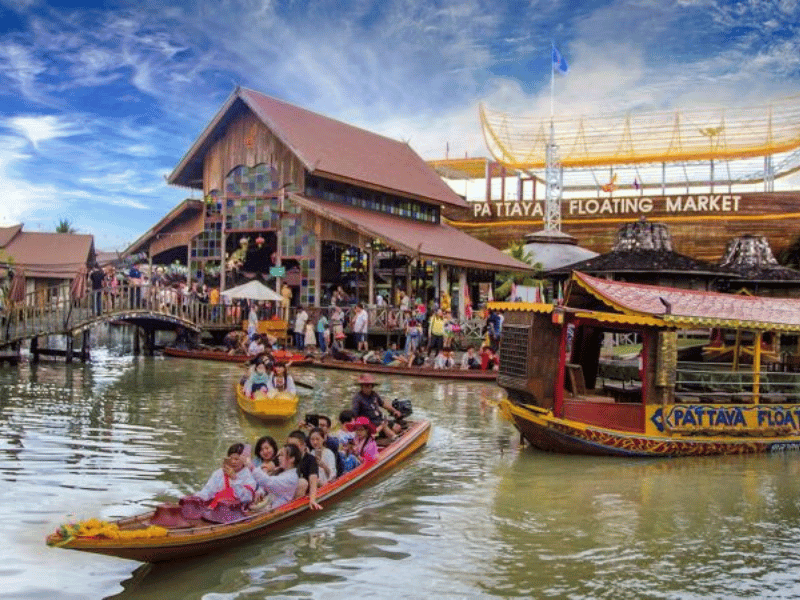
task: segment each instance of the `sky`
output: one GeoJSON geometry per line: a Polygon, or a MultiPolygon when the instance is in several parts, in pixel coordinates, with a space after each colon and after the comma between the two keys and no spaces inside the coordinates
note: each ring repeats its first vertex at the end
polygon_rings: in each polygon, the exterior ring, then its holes
{"type": "Polygon", "coordinates": [[[23,222],[27,231],[52,231],[61,219],[68,219],[80,233],[93,233],[97,250],[122,250],[191,193],[166,184],[165,179],[238,84],[308,109],[409,143],[424,159],[487,154],[478,117],[478,103],[512,114],[549,114],[551,43],[555,43],[571,69],[555,83],[559,114],[579,115],[711,106],[749,106],[800,93],[800,8],[798,0],[608,0],[604,1],[390,0],[158,0],[75,2],[36,0],[0,0],[0,226],[23,222]]]}

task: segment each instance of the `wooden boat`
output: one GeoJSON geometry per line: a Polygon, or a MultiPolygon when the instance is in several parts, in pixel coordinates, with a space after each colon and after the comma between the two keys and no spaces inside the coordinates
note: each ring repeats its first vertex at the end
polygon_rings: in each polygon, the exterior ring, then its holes
{"type": "MultiPolygon", "coordinates": [[[[272,511],[249,514],[243,519],[227,524],[210,524],[203,521],[191,521],[188,528],[160,530],[149,526],[154,511],[115,521],[111,525],[128,534],[123,540],[100,536],[83,537],[67,535],[63,528],[47,537],[47,545],[69,549],[102,554],[146,562],[156,563],[217,552],[252,539],[267,535],[279,529],[319,514],[308,507],[308,498],[303,497],[272,511]],[[136,531],[141,532],[141,536],[133,537],[136,531]]],[[[377,461],[365,464],[320,488],[318,492],[318,501],[326,508],[346,495],[384,475],[404,462],[427,443],[430,432],[430,423],[425,421],[409,423],[408,429],[393,442],[380,450],[377,461]]]]}
{"type": "Polygon", "coordinates": [[[456,379],[487,381],[494,381],[497,377],[498,372],[491,370],[463,370],[458,368],[450,369],[435,369],[427,367],[395,367],[358,361],[350,362],[327,358],[311,362],[311,366],[321,368],[385,374],[418,377],[456,379]]]}
{"type": "MultiPolygon", "coordinates": [[[[251,359],[251,356],[240,354],[229,354],[223,351],[217,350],[189,349],[180,349],[166,346],[163,350],[164,355],[179,358],[187,358],[239,363],[244,363],[251,359]]],[[[302,354],[281,350],[277,350],[272,353],[276,362],[285,364],[290,362],[294,365],[310,364],[313,360],[302,354]]]]}
{"type": "Polygon", "coordinates": [[[289,418],[295,414],[297,410],[298,400],[298,395],[285,392],[280,392],[275,395],[270,397],[262,396],[255,398],[249,398],[244,391],[242,384],[236,383],[236,390],[237,402],[241,410],[250,415],[263,420],[284,420],[289,418]]]}
{"type": "Polygon", "coordinates": [[[780,348],[779,336],[800,334],[800,300],[722,294],[609,281],[574,272],[563,305],[508,303],[490,305],[505,312],[498,384],[507,390],[507,399],[500,403],[502,412],[533,446],[545,450],[572,453],[647,457],[777,452],[800,449],[800,373],[762,369],[761,351],[766,346],[780,348]],[[750,363],[678,362],[678,333],[721,327],[729,332],[743,331],[753,342],[750,363]],[[624,379],[609,379],[609,368],[601,369],[600,348],[611,339],[607,334],[637,334],[643,345],[636,371],[621,369],[624,379]]]}

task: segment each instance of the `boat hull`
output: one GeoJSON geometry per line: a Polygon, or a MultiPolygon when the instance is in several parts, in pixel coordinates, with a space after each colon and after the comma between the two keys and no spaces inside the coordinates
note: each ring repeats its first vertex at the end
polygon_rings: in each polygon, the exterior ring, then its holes
{"type": "Polygon", "coordinates": [[[417,367],[394,367],[376,364],[359,362],[350,362],[328,359],[321,361],[312,361],[311,366],[328,369],[376,373],[392,375],[433,378],[460,379],[482,381],[494,381],[497,377],[497,371],[449,369],[437,369],[417,367]]]}
{"type": "Polygon", "coordinates": [[[284,420],[290,418],[296,413],[298,404],[298,398],[297,394],[281,393],[274,397],[268,397],[253,399],[249,398],[245,393],[241,384],[237,383],[236,388],[237,403],[242,411],[254,417],[264,420],[284,420]]]}
{"type": "MultiPolygon", "coordinates": [[[[251,356],[240,354],[229,354],[223,351],[207,350],[187,350],[168,347],[163,348],[163,355],[178,358],[185,358],[216,361],[223,362],[244,363],[251,359],[251,356]]],[[[276,362],[283,364],[291,362],[294,365],[310,364],[313,361],[303,355],[284,351],[277,351],[273,354],[276,362]]]]}
{"type": "MultiPolygon", "coordinates": [[[[57,533],[48,537],[46,543],[64,548],[113,556],[137,561],[155,563],[209,554],[268,534],[309,518],[318,512],[310,510],[307,498],[301,498],[268,513],[255,514],[235,523],[220,525],[206,525],[185,529],[170,530],[167,536],[120,541],[98,538],[72,538],[64,542],[57,533]]],[[[326,507],[388,472],[405,461],[426,444],[430,433],[430,422],[421,421],[412,424],[400,438],[381,451],[377,460],[371,463],[366,463],[321,488],[318,493],[318,501],[326,507]]],[[[152,511],[138,516],[117,521],[121,528],[139,523],[145,524],[152,515],[152,511]]]]}
{"type": "Polygon", "coordinates": [[[650,435],[593,426],[578,422],[554,417],[551,412],[513,403],[505,399],[500,405],[501,410],[506,418],[511,421],[529,443],[538,449],[562,453],[611,456],[646,457],[668,457],[762,453],[800,450],[800,436],[796,431],[782,435],[761,436],[744,434],[738,435],[688,435],[676,434],[650,435]]]}

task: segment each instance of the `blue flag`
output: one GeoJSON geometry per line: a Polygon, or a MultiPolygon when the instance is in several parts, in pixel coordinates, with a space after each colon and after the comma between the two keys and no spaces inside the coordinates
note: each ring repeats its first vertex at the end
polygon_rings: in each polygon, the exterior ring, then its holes
{"type": "Polygon", "coordinates": [[[553,71],[563,74],[567,74],[569,69],[568,65],[565,59],[557,49],[554,45],[552,48],[552,53],[553,71]]]}

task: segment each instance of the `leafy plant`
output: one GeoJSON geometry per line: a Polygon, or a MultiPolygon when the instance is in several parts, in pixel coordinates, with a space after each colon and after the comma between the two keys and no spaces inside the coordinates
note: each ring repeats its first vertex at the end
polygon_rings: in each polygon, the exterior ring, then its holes
{"type": "Polygon", "coordinates": [[[511,272],[499,273],[496,279],[497,285],[494,292],[494,299],[499,300],[508,299],[511,293],[513,285],[536,286],[543,283],[540,277],[543,267],[541,263],[534,261],[534,256],[525,249],[525,245],[521,242],[514,242],[506,252],[512,257],[533,267],[536,272],[536,276],[527,273],[511,272]]]}

